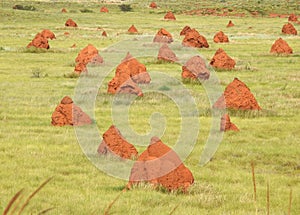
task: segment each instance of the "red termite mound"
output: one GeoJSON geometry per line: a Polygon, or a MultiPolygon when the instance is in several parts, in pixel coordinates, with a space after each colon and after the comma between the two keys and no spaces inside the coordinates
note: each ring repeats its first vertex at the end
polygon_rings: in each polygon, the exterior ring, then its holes
{"type": "Polygon", "coordinates": [[[225,32],[220,31],[216,33],[213,39],[215,43],[228,43],[229,41],[228,36],[223,33],[225,32]]]}
{"type": "Polygon", "coordinates": [[[135,163],[132,167],[128,185],[126,186],[130,189],[133,184],[137,184],[141,182],[147,182],[155,186],[162,186],[169,191],[176,190],[181,190],[186,192],[189,187],[194,183],[194,178],[191,172],[182,162],[176,152],[166,145],[157,137],[153,137],[150,144],[144,152],[140,155],[135,163]]]}
{"type": "Polygon", "coordinates": [[[230,20],[227,25],[227,27],[233,27],[234,25],[234,23],[230,20]]]}
{"type": "Polygon", "coordinates": [[[232,123],[228,114],[224,114],[221,119],[220,127],[220,131],[231,131],[229,130],[235,131],[239,131],[239,130],[236,125],[232,123]]]}
{"type": "Polygon", "coordinates": [[[183,79],[196,79],[201,78],[199,79],[205,80],[209,79],[210,73],[210,72],[207,67],[206,64],[205,60],[202,57],[198,56],[194,56],[186,62],[184,66],[182,66],[182,73],[181,75],[183,79]]]}
{"type": "Polygon", "coordinates": [[[295,14],[291,14],[288,19],[288,21],[295,22],[299,21],[298,20],[297,16],[295,14]]]}
{"type": "Polygon", "coordinates": [[[103,63],[103,58],[99,55],[98,50],[92,45],[90,44],[81,50],[75,60],[76,64],[74,71],[77,73],[86,72],[87,72],[87,64],[92,63],[90,64],[97,65],[103,63]]]}
{"type": "Polygon", "coordinates": [[[56,39],[55,34],[49,30],[47,29],[46,29],[41,32],[37,34],[36,35],[34,39],[27,45],[27,48],[32,47],[48,49],[50,48],[48,41],[48,39],[56,39]]]}
{"type": "Polygon", "coordinates": [[[180,36],[182,36],[186,35],[187,32],[193,29],[190,28],[190,26],[185,26],[180,33],[180,36]]]}
{"type": "Polygon", "coordinates": [[[297,35],[297,31],[293,25],[290,23],[285,24],[282,28],[282,33],[287,34],[297,35]]]}
{"type": "Polygon", "coordinates": [[[169,11],[165,14],[164,19],[167,20],[176,20],[176,18],[174,14],[170,11],[169,11]]]}
{"type": "Polygon", "coordinates": [[[168,31],[163,28],[161,28],[157,33],[153,40],[153,42],[165,43],[169,43],[173,42],[173,40],[172,36],[168,31]]]}
{"type": "Polygon", "coordinates": [[[229,56],[227,54],[223,49],[219,48],[216,52],[211,61],[210,60],[210,64],[215,68],[222,69],[232,69],[234,68],[236,63],[235,63],[234,59],[233,59],[229,56]]]}
{"type": "Polygon", "coordinates": [[[146,84],[150,83],[151,79],[146,69],[145,65],[140,63],[137,59],[133,58],[130,53],[127,53],[127,55],[123,60],[118,66],[116,69],[115,76],[108,84],[108,93],[114,94],[116,93],[135,94],[139,96],[143,96],[143,94],[141,90],[138,86],[137,84],[146,84]]]}
{"type": "Polygon", "coordinates": [[[183,40],[182,45],[191,47],[202,48],[208,48],[209,46],[207,41],[205,37],[199,34],[199,33],[196,29],[192,29],[188,31],[187,31],[183,40]]]}
{"type": "Polygon", "coordinates": [[[217,100],[213,106],[215,108],[222,109],[226,108],[238,110],[261,110],[261,108],[258,104],[254,96],[251,92],[249,88],[241,81],[237,78],[234,78],[233,82],[232,82],[226,87],[223,95],[217,100]]]}
{"type": "Polygon", "coordinates": [[[67,13],[67,11],[64,7],[61,11],[63,13],[67,13]]]}
{"type": "Polygon", "coordinates": [[[108,8],[104,6],[100,9],[100,12],[107,13],[109,12],[108,8]]]}
{"type": "Polygon", "coordinates": [[[134,25],[130,25],[132,26],[128,29],[128,33],[133,33],[131,34],[138,33],[138,31],[134,25]]]}
{"type": "Polygon", "coordinates": [[[149,6],[150,8],[155,9],[157,8],[157,4],[155,2],[151,2],[149,6]]]}
{"type": "Polygon", "coordinates": [[[68,19],[65,24],[66,27],[78,27],[76,22],[71,19],[68,19]]]}
{"type": "Polygon", "coordinates": [[[134,158],[138,157],[138,153],[135,147],[127,141],[125,139],[117,128],[113,125],[103,134],[103,139],[97,150],[99,154],[106,155],[110,153],[113,153],[124,159],[134,159],[134,158]]]}
{"type": "Polygon", "coordinates": [[[164,43],[160,48],[159,51],[158,56],[158,60],[163,60],[169,62],[174,62],[178,61],[178,58],[177,58],[175,53],[169,48],[167,44],[164,43]]]}
{"type": "Polygon", "coordinates": [[[272,46],[270,52],[271,53],[288,54],[292,54],[293,52],[292,48],[290,47],[286,41],[281,38],[280,38],[276,40],[272,46]]]}
{"type": "Polygon", "coordinates": [[[102,34],[103,37],[107,37],[107,35],[106,31],[103,31],[102,34]]]}
{"type": "Polygon", "coordinates": [[[55,109],[55,110],[52,115],[52,120],[51,124],[54,126],[66,126],[64,125],[79,126],[84,125],[93,123],[92,122],[92,121],[88,115],[81,110],[81,108],[74,104],[71,98],[67,96],[65,96],[61,101],[61,102],[55,109]]]}

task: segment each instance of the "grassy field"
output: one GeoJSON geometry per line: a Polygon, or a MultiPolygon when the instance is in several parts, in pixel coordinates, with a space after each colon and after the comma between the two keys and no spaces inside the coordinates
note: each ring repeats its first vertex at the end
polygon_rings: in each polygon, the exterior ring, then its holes
{"type": "MultiPolygon", "coordinates": [[[[185,25],[190,25],[207,38],[210,48],[197,51],[209,61],[218,48],[222,47],[238,63],[233,71],[216,71],[223,90],[236,76],[249,86],[263,110],[260,114],[253,114],[237,112],[231,114],[231,118],[241,131],[225,133],[221,144],[211,162],[204,166],[199,166],[199,159],[209,133],[211,124],[210,106],[205,90],[200,84],[184,83],[185,87],[190,90],[197,104],[201,129],[194,149],[184,162],[194,175],[195,183],[190,189],[188,194],[170,193],[154,190],[147,186],[142,186],[121,194],[110,210],[110,214],[170,214],[173,209],[177,207],[173,214],[267,214],[267,184],[270,189],[270,214],[288,214],[290,193],[292,189],[292,201],[291,214],[299,214],[300,208],[300,36],[281,35],[281,27],[287,22],[287,18],[267,18],[270,12],[287,14],[292,13],[300,14],[299,4],[295,1],[236,1],[204,1],[194,4],[190,1],[157,1],[161,8],[153,11],[147,7],[150,2],[131,3],[134,11],[123,13],[116,4],[106,4],[110,12],[107,14],[99,13],[102,3],[5,1],[0,5],[0,169],[0,211],[4,210],[9,201],[20,189],[25,188],[24,193],[27,197],[46,179],[54,177],[31,201],[23,214],[36,214],[45,209],[55,207],[47,214],[103,214],[108,206],[121,192],[128,181],[110,176],[96,168],[87,158],[80,148],[73,127],[51,127],[51,115],[57,105],[65,95],[74,96],[74,91],[78,83],[78,78],[67,78],[73,72],[77,53],[88,44],[93,44],[101,53],[105,48],[123,40],[135,37],[126,33],[128,29],[133,23],[143,35],[153,35],[162,27],[166,28],[178,42],[183,39],[178,34],[185,25]],[[246,12],[246,17],[187,16],[183,12],[201,7],[214,8],[230,7],[239,12],[246,12]],[[29,50],[25,48],[35,35],[43,29],[51,29],[58,39],[50,41],[50,49],[46,51],[29,50]],[[284,38],[295,51],[291,56],[277,56],[269,53],[272,43],[280,37],[284,38]],[[213,44],[213,35],[220,30],[224,31],[229,37],[230,44],[213,44]],[[251,162],[255,163],[257,194],[256,205],[253,199],[253,188],[251,168],[251,162]],[[175,11],[176,21],[164,21],[163,16],[169,7],[175,11]],[[15,4],[32,5],[36,7],[36,11],[12,10],[15,4]],[[68,17],[76,20],[79,29],[68,29],[63,26],[68,17]],[[259,10],[263,16],[251,17],[249,11],[259,10]],[[107,39],[101,36],[102,31],[97,27],[105,29],[108,34],[107,39]],[[225,28],[230,19],[236,25],[232,28],[225,28]],[[84,8],[93,11],[90,13],[79,12],[84,8]],[[66,8],[69,13],[61,13],[61,8],[66,8]],[[63,32],[69,32],[70,36],[65,36],[63,32]],[[75,43],[77,48],[69,48],[75,43]]],[[[142,135],[150,130],[149,119],[153,112],[159,112],[166,117],[167,127],[162,139],[167,145],[172,146],[177,139],[180,131],[180,115],[176,106],[169,98],[149,93],[135,101],[130,108],[130,126],[142,135]]],[[[115,71],[111,71],[99,89],[95,107],[95,119],[101,136],[112,124],[111,103],[113,96],[106,94],[106,85],[113,76],[115,71]]],[[[152,58],[141,58],[140,61],[146,65],[148,71],[161,71],[181,81],[181,68],[179,64],[161,63],[152,58]]],[[[300,32],[300,24],[295,24],[296,29],[300,32]]],[[[140,153],[145,148],[139,147],[140,153]]]]}

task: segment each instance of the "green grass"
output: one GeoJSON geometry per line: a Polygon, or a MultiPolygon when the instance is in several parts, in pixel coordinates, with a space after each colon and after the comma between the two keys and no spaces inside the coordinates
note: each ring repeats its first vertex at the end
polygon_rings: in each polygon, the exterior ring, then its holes
{"type": "MultiPolygon", "coordinates": [[[[184,163],[192,172],[195,178],[195,183],[190,189],[190,194],[170,193],[154,190],[147,186],[141,186],[121,194],[110,210],[110,214],[169,214],[177,206],[173,214],[255,214],[251,167],[251,161],[255,163],[257,191],[257,206],[258,214],[266,214],[267,183],[270,182],[270,214],[287,214],[289,203],[290,189],[293,190],[291,214],[296,214],[300,209],[300,162],[299,157],[300,129],[300,41],[299,36],[287,36],[281,34],[281,27],[287,22],[287,18],[251,17],[245,8],[252,10],[259,6],[266,14],[270,12],[300,14],[296,1],[269,1],[261,0],[259,5],[254,1],[201,1],[196,4],[192,1],[156,1],[161,9],[153,10],[146,8],[150,2],[132,3],[133,12],[123,13],[117,5],[108,3],[109,15],[98,12],[103,4],[89,3],[18,1],[3,1],[0,6],[0,168],[0,211],[4,210],[10,200],[20,189],[25,188],[24,193],[28,194],[48,178],[54,177],[30,202],[24,213],[36,214],[44,209],[55,207],[47,214],[103,214],[109,205],[120,193],[126,185],[127,181],[109,176],[95,167],[81,151],[73,127],[51,127],[51,113],[66,94],[72,97],[79,78],[70,75],[74,69],[74,61],[79,51],[90,43],[97,47],[102,55],[103,49],[125,39],[135,37],[127,34],[127,30],[133,23],[143,35],[153,35],[162,27],[166,28],[176,40],[181,41],[179,33],[186,24],[195,28],[207,38],[210,48],[197,51],[209,61],[218,48],[222,47],[237,63],[237,68],[232,71],[217,71],[223,90],[236,76],[247,84],[264,110],[261,114],[231,112],[231,119],[240,129],[239,133],[231,132],[225,133],[221,144],[211,162],[203,167],[199,166],[199,159],[209,133],[211,122],[208,98],[202,85],[195,83],[184,83],[194,97],[198,108],[201,127],[195,148],[184,163]],[[202,7],[213,8],[231,7],[247,14],[245,18],[205,16],[185,16],[184,11],[202,7]],[[49,41],[50,49],[46,51],[25,48],[35,35],[45,28],[55,32],[57,39],[49,41]],[[294,54],[290,56],[277,56],[269,53],[272,44],[279,37],[284,38],[294,50],[294,54]],[[229,36],[230,44],[213,44],[213,36],[220,29],[229,36]],[[163,17],[168,8],[174,9],[177,21],[162,21],[163,17]],[[37,11],[12,10],[14,4],[33,5],[37,11]],[[63,26],[68,17],[78,23],[78,29],[70,29],[63,26]],[[98,27],[104,28],[110,37],[103,38],[98,27]],[[234,28],[225,28],[230,19],[236,24],[234,28]],[[35,72],[40,72],[41,78],[32,78],[35,72]],[[90,9],[94,13],[81,13],[83,9],[90,9]],[[61,13],[61,8],[66,8],[69,13],[61,13]],[[74,42],[78,48],[69,48],[74,42]],[[70,32],[70,36],[64,36],[65,31],[70,32]]],[[[139,133],[144,134],[151,130],[150,119],[152,112],[160,112],[165,116],[167,127],[162,140],[171,147],[175,144],[180,130],[180,115],[175,104],[165,96],[149,93],[142,98],[135,100],[129,111],[129,122],[131,127],[139,133]]],[[[111,103],[113,96],[105,94],[107,83],[113,76],[114,71],[110,72],[99,89],[95,107],[95,119],[101,136],[111,124],[111,103]]],[[[161,71],[181,81],[181,65],[159,62],[151,58],[140,58],[149,71],[161,71]]],[[[167,92],[171,85],[165,83],[160,91],[167,92]]],[[[140,153],[145,147],[138,147],[140,153]]],[[[294,25],[299,32],[299,25],[294,25]]]]}

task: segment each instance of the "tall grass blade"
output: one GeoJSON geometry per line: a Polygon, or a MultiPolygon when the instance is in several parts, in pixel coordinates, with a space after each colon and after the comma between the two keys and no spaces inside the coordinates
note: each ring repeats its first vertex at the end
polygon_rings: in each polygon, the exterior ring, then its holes
{"type": "Polygon", "coordinates": [[[116,198],[111,202],[107,208],[104,213],[104,215],[109,215],[109,212],[110,210],[114,204],[120,197],[123,192],[124,191],[120,192],[116,198]]]}
{"type": "Polygon", "coordinates": [[[292,188],[290,191],[289,201],[288,214],[289,215],[291,214],[292,198],[292,188]]]}
{"type": "Polygon", "coordinates": [[[179,207],[180,203],[176,205],[170,213],[170,215],[171,215],[175,212],[178,207],[179,207]]]}
{"type": "Polygon", "coordinates": [[[8,204],[3,213],[3,215],[7,215],[10,209],[14,203],[22,193],[24,189],[22,189],[16,193],[11,199],[8,204]]]}

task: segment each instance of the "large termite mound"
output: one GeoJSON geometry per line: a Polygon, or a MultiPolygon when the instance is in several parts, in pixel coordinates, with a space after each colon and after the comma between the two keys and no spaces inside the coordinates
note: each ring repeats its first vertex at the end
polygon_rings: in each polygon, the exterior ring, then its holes
{"type": "Polygon", "coordinates": [[[140,155],[135,163],[132,168],[129,180],[127,187],[130,188],[135,184],[142,182],[147,182],[155,186],[162,186],[169,191],[176,190],[181,190],[186,192],[189,187],[194,183],[194,178],[191,172],[182,162],[176,152],[166,145],[157,137],[153,137],[150,144],[144,152],[140,155]]]}
{"type": "Polygon", "coordinates": [[[200,34],[196,29],[192,29],[188,31],[187,31],[183,40],[182,45],[185,46],[200,48],[208,48],[209,46],[207,41],[205,37],[201,35],[200,34]]]}
{"type": "Polygon", "coordinates": [[[291,14],[288,19],[288,21],[295,22],[299,21],[298,20],[297,16],[295,14],[291,14]]]}
{"type": "Polygon", "coordinates": [[[32,41],[27,45],[27,48],[32,47],[48,49],[50,48],[48,41],[48,39],[56,39],[55,34],[51,31],[47,29],[44,29],[44,30],[37,34],[36,35],[32,41]]]}
{"type": "Polygon", "coordinates": [[[237,110],[261,110],[261,108],[258,104],[254,96],[249,89],[246,84],[245,84],[237,78],[234,78],[233,82],[232,82],[226,87],[224,92],[222,96],[217,100],[213,106],[214,108],[223,109],[225,108],[237,110]]]}
{"type": "Polygon", "coordinates": [[[81,110],[81,108],[74,104],[71,98],[67,96],[65,96],[61,101],[59,105],[55,108],[55,110],[52,115],[52,120],[51,124],[55,126],[66,126],[64,125],[79,126],[89,124],[93,123],[92,122],[91,118],[85,113],[81,110]]]}
{"type": "Polygon", "coordinates": [[[86,72],[87,72],[87,64],[97,65],[101,65],[99,64],[103,63],[103,58],[99,55],[98,50],[92,45],[90,44],[81,50],[75,60],[76,64],[74,71],[77,73],[86,72]]]}
{"type": "Polygon", "coordinates": [[[69,19],[65,22],[65,26],[68,27],[78,27],[77,23],[71,19],[69,19]]]}
{"type": "Polygon", "coordinates": [[[219,48],[216,52],[211,61],[210,60],[210,64],[215,68],[222,69],[229,69],[229,70],[234,68],[236,63],[235,63],[234,59],[233,59],[229,56],[227,54],[223,49],[219,48]]]}
{"type": "Polygon", "coordinates": [[[103,6],[102,8],[101,6],[100,12],[104,13],[108,13],[109,11],[107,7],[103,6]]]}
{"type": "Polygon", "coordinates": [[[204,59],[202,57],[198,56],[194,56],[185,63],[186,64],[182,66],[182,73],[181,75],[183,79],[198,79],[205,80],[209,79],[210,75],[210,72],[206,65],[206,63],[204,59]]]}
{"type": "Polygon", "coordinates": [[[224,32],[222,31],[220,31],[216,33],[213,39],[214,42],[217,43],[228,43],[229,41],[228,36],[224,34],[224,32]]]}
{"type": "Polygon", "coordinates": [[[111,154],[109,153],[115,154],[120,157],[126,159],[133,159],[137,157],[138,157],[138,153],[136,149],[132,144],[125,140],[125,139],[117,128],[116,126],[112,125],[103,135],[103,139],[97,150],[99,154],[106,155],[111,154]]]}
{"type": "Polygon", "coordinates": [[[281,38],[277,39],[274,43],[271,48],[270,53],[287,54],[292,54],[293,52],[292,48],[290,47],[286,41],[281,38]]]}
{"type": "Polygon", "coordinates": [[[138,31],[134,25],[131,25],[129,29],[128,28],[128,33],[132,33],[133,34],[138,33],[138,31]]]}
{"type": "Polygon", "coordinates": [[[286,34],[297,35],[297,31],[293,25],[294,24],[289,23],[285,24],[282,28],[282,33],[286,34]]]}
{"type": "Polygon", "coordinates": [[[115,76],[108,84],[108,93],[114,94],[116,93],[135,94],[139,96],[143,96],[143,94],[141,90],[138,86],[137,84],[146,84],[150,83],[151,79],[149,74],[148,73],[144,64],[140,63],[137,59],[133,58],[131,54],[127,53],[126,57],[123,60],[118,66],[116,69],[115,76]]]}
{"type": "Polygon", "coordinates": [[[190,26],[186,26],[181,30],[180,35],[181,36],[185,36],[188,31],[192,30],[190,26]]]}
{"type": "Polygon", "coordinates": [[[224,114],[221,118],[220,127],[220,131],[239,131],[239,130],[236,125],[232,123],[228,114],[224,114]]]}
{"type": "Polygon", "coordinates": [[[177,59],[176,55],[169,47],[165,42],[160,48],[159,51],[158,56],[158,60],[161,60],[169,62],[174,62],[178,61],[178,57],[177,59]]]}
{"type": "Polygon", "coordinates": [[[150,8],[155,9],[157,8],[157,4],[155,2],[151,2],[149,6],[150,8]]]}
{"type": "Polygon", "coordinates": [[[169,11],[165,14],[164,19],[167,20],[176,20],[176,18],[174,14],[170,11],[169,11]]]}
{"type": "Polygon", "coordinates": [[[153,42],[164,43],[172,43],[173,41],[172,35],[166,30],[163,28],[161,28],[157,33],[154,38],[153,41],[153,42]]]}

